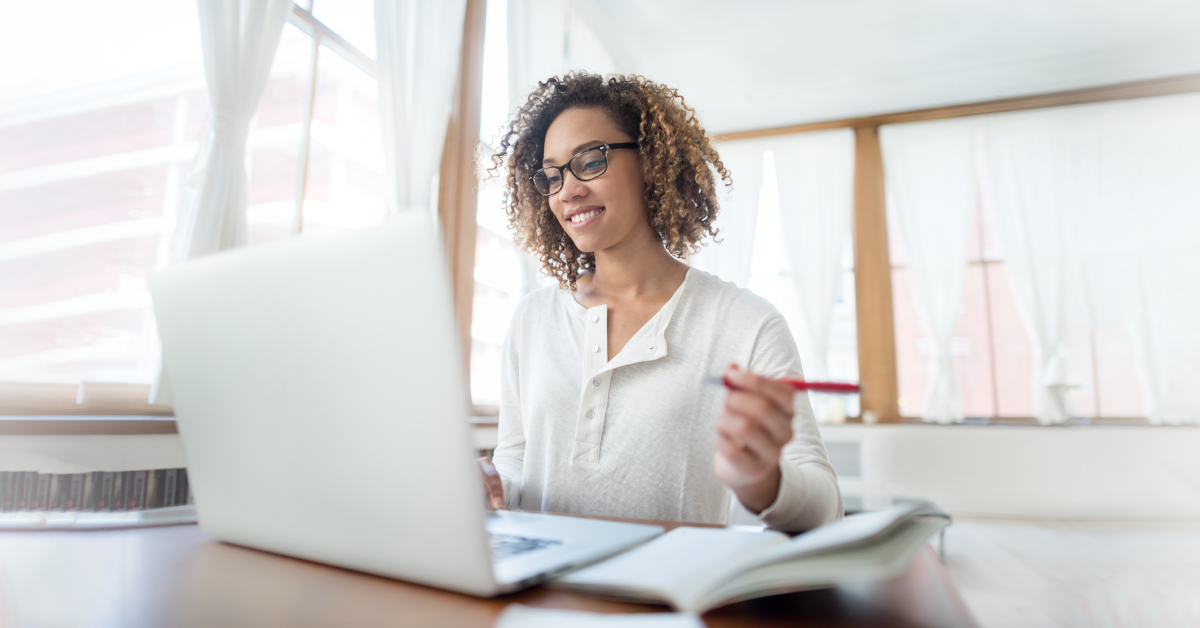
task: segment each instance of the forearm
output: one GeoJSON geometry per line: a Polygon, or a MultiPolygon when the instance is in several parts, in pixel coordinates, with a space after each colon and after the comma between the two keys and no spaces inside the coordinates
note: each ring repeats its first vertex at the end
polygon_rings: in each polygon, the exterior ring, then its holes
{"type": "MultiPolygon", "coordinates": [[[[817,462],[798,463],[785,454],[780,461],[780,485],[775,501],[759,514],[761,520],[771,528],[794,532],[806,531],[840,519],[843,515],[841,498],[835,474],[827,465],[817,462]]],[[[747,509],[755,511],[743,502],[747,509]]]]}
{"type": "Polygon", "coordinates": [[[766,510],[776,501],[779,494],[782,480],[782,474],[780,469],[777,465],[762,481],[749,485],[739,487],[732,489],[738,501],[751,513],[757,514],[766,510]]]}

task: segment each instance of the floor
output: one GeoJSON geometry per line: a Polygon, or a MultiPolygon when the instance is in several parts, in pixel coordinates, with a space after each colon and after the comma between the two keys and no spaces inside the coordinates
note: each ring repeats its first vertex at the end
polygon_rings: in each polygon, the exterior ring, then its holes
{"type": "Polygon", "coordinates": [[[1081,522],[958,518],[946,534],[946,568],[982,628],[1050,627],[1081,628],[1137,627],[1200,628],[1200,522],[1081,522]]]}

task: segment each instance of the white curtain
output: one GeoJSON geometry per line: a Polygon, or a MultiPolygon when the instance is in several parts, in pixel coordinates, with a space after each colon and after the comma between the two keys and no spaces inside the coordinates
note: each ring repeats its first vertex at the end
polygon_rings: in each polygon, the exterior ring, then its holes
{"type": "Polygon", "coordinates": [[[1095,137],[1075,116],[1061,110],[1050,110],[1028,115],[995,119],[986,125],[987,197],[994,205],[1005,247],[1005,262],[1019,312],[1034,344],[1036,358],[1033,381],[1038,420],[1043,423],[1061,423],[1072,417],[1069,390],[1080,383],[1078,363],[1081,352],[1070,350],[1067,336],[1074,321],[1069,320],[1068,300],[1081,278],[1073,230],[1086,219],[1087,211],[1097,206],[1100,183],[1095,165],[1096,148],[1095,137]]]}
{"type": "Polygon", "coordinates": [[[1147,416],[1152,423],[1200,423],[1200,304],[1200,249],[1194,241],[1200,230],[1200,95],[1184,95],[984,116],[941,122],[888,126],[881,128],[890,207],[896,213],[912,273],[919,314],[936,344],[937,361],[924,419],[944,421],[962,416],[947,344],[961,298],[964,236],[978,181],[982,203],[994,210],[1004,247],[1004,261],[1021,317],[1036,347],[1032,382],[1040,422],[1057,423],[1071,418],[1070,391],[1091,376],[1093,355],[1085,346],[1095,325],[1123,321],[1135,346],[1135,359],[1147,416]]]}
{"type": "Polygon", "coordinates": [[[390,212],[414,209],[437,211],[432,205],[435,176],[439,171],[453,99],[462,42],[466,4],[465,0],[375,0],[375,23],[377,47],[376,66],[379,78],[379,98],[385,161],[385,185],[390,212]]]}
{"type": "Polygon", "coordinates": [[[720,208],[715,225],[719,229],[718,242],[710,241],[696,254],[689,259],[689,264],[744,288],[748,287],[755,240],[761,189],[763,184],[763,155],[766,144],[754,140],[723,143],[716,146],[722,162],[731,175],[733,185],[728,188],[718,180],[718,197],[720,208]]]}
{"type": "Polygon", "coordinates": [[[778,186],[779,210],[790,271],[799,300],[805,325],[804,343],[812,356],[805,364],[806,376],[818,379],[828,378],[828,343],[833,314],[840,291],[843,269],[844,246],[851,231],[855,138],[852,128],[800,134],[773,143],[778,186]]]}
{"type": "Polygon", "coordinates": [[[538,82],[567,71],[567,40],[569,12],[566,0],[507,0],[508,79],[510,111],[524,102],[530,92],[536,88],[538,82]]]}
{"type": "MultiPolygon", "coordinates": [[[[212,113],[195,161],[196,168],[188,178],[186,200],[176,227],[173,260],[182,261],[246,244],[248,229],[246,215],[248,200],[245,149],[250,123],[266,85],[274,57],[292,4],[291,0],[199,0],[197,4],[207,86],[212,113]]],[[[150,393],[150,403],[171,404],[171,397],[168,383],[161,368],[150,393]]]]}
{"type": "Polygon", "coordinates": [[[882,126],[880,136],[886,175],[887,202],[897,219],[908,258],[908,267],[914,289],[917,314],[935,346],[922,420],[945,423],[961,420],[964,416],[961,392],[957,380],[952,349],[952,339],[962,306],[970,220],[978,198],[976,177],[977,123],[971,121],[950,120],[882,126]]]}
{"type": "Polygon", "coordinates": [[[1152,424],[1200,424],[1200,324],[1200,250],[1195,241],[1200,229],[1200,95],[1191,94],[1098,105],[1074,107],[1068,110],[1094,139],[1096,176],[1092,179],[1097,189],[1086,216],[1073,230],[1097,308],[1121,317],[1133,340],[1146,413],[1152,424]]]}
{"type": "Polygon", "coordinates": [[[587,17],[599,13],[593,4],[558,0],[507,0],[508,75],[508,90],[510,110],[523,103],[539,82],[572,70],[581,70],[600,75],[618,73],[620,68],[611,51],[589,26],[587,17]]]}

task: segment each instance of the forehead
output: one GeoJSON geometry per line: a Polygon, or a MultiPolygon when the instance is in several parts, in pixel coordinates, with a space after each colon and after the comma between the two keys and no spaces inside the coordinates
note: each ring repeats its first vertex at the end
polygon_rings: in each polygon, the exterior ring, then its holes
{"type": "Polygon", "coordinates": [[[580,147],[588,143],[631,141],[613,122],[607,112],[597,107],[567,109],[554,120],[547,130],[543,154],[545,159],[558,162],[568,159],[574,155],[580,147]]]}

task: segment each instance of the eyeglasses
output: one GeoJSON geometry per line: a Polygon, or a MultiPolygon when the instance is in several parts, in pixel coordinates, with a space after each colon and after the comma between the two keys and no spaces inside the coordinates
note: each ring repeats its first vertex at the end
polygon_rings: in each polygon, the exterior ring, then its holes
{"type": "Polygon", "coordinates": [[[608,163],[607,153],[611,150],[618,149],[637,149],[639,145],[635,142],[625,142],[623,143],[605,144],[582,151],[571,158],[565,166],[552,166],[543,168],[533,173],[530,177],[531,182],[540,194],[544,196],[550,196],[557,193],[561,190],[564,179],[564,171],[570,171],[578,181],[589,181],[602,175],[607,171],[608,163]]]}

